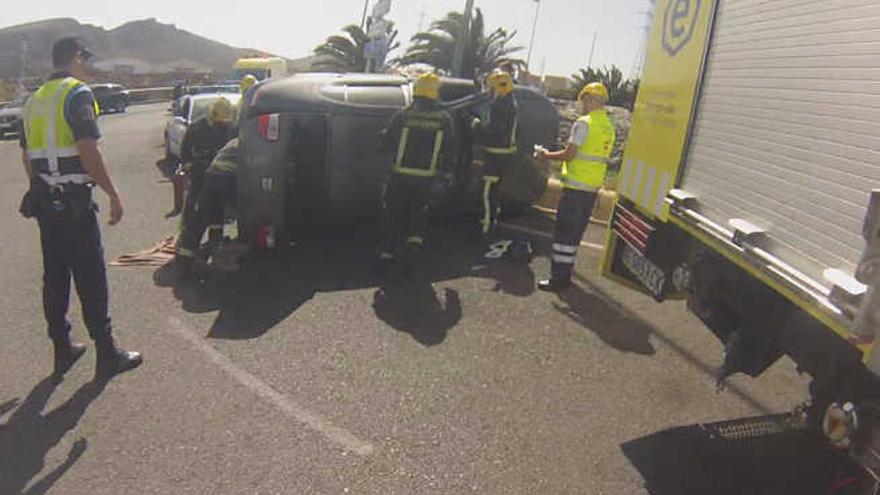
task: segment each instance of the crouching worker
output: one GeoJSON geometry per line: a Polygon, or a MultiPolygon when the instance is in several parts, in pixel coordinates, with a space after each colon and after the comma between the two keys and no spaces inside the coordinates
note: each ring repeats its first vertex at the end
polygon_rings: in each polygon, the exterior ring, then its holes
{"type": "Polygon", "coordinates": [[[180,278],[191,278],[193,274],[193,266],[200,247],[202,238],[207,230],[210,249],[215,253],[222,243],[226,208],[235,206],[237,191],[237,172],[239,156],[239,139],[235,138],[226,144],[218,153],[204,173],[203,183],[195,202],[192,213],[186,220],[178,245],[176,260],[180,278]]]}
{"type": "Polygon", "coordinates": [[[439,174],[438,168],[448,169],[453,153],[449,152],[454,131],[452,117],[439,105],[439,91],[442,84],[436,74],[427,74],[418,78],[413,87],[414,102],[397,113],[383,132],[379,150],[395,153],[391,175],[385,187],[382,204],[382,242],[379,252],[380,260],[391,261],[404,252],[414,254],[422,251],[429,219],[429,199],[432,185],[439,174]]]}

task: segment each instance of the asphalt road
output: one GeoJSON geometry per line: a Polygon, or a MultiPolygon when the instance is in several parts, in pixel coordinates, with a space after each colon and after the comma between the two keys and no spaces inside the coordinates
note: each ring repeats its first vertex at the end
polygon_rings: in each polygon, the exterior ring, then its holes
{"type": "MultiPolygon", "coordinates": [[[[110,267],[113,313],[118,341],[145,354],[146,365],[103,386],[92,383],[94,350],[57,386],[46,380],[52,362],[40,306],[41,267],[36,225],[15,213],[25,185],[16,141],[0,141],[0,228],[2,232],[0,311],[0,493],[108,494],[471,493],[647,494],[642,474],[682,453],[683,446],[644,441],[672,428],[785,411],[806,398],[805,382],[785,359],[759,380],[733,378],[730,389],[716,394],[711,371],[721,358],[721,345],[679,304],[659,304],[599,279],[595,271],[600,251],[587,246],[579,257],[580,286],[562,298],[534,291],[534,281],[548,272],[546,239],[534,236],[541,254],[528,266],[504,261],[483,264],[478,249],[450,226],[436,226],[428,273],[434,284],[382,293],[369,261],[372,251],[349,232],[318,242],[305,242],[286,260],[251,261],[237,275],[213,279],[200,286],[170,287],[166,269],[110,267]]],[[[162,219],[172,195],[154,165],[162,154],[161,135],[166,116],[160,104],[102,118],[103,147],[127,208],[122,225],[103,228],[108,259],[148,247],[175,231],[175,222],[162,219]]],[[[75,336],[87,339],[74,303],[75,336]]],[[[599,243],[604,233],[594,225],[585,241],[599,243]]],[[[546,229],[547,222],[535,218],[522,220],[532,229],[546,229]]]]}

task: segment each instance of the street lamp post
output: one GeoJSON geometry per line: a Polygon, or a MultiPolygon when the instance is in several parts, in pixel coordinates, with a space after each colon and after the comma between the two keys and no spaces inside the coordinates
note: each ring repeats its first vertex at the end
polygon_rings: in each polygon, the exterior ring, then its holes
{"type": "Polygon", "coordinates": [[[360,25],[362,31],[363,29],[364,31],[366,22],[368,8],[369,4],[369,0],[365,0],[364,5],[361,23],[360,25]]]}
{"type": "Polygon", "coordinates": [[[457,77],[461,77],[465,48],[470,37],[470,31],[472,16],[472,12],[474,4],[474,0],[467,0],[465,9],[464,30],[461,37],[456,45],[453,61],[453,75],[457,77]]]}
{"type": "Polygon", "coordinates": [[[534,0],[536,4],[534,20],[531,35],[528,54],[526,63],[526,67],[530,70],[530,65],[536,32],[537,27],[539,18],[540,8],[540,0],[534,0]]]}

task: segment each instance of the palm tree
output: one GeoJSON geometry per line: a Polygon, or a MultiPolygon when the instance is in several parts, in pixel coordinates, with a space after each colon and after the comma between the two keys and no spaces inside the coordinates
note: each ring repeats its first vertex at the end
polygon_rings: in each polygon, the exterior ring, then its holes
{"type": "MultiPolygon", "coordinates": [[[[471,79],[488,72],[505,63],[516,67],[524,67],[525,61],[510,56],[523,48],[519,46],[509,46],[517,32],[511,32],[499,27],[487,35],[482,11],[477,8],[471,22],[468,38],[465,43],[461,77],[471,79]]],[[[403,64],[424,63],[451,73],[453,68],[453,61],[457,43],[463,36],[466,20],[464,14],[459,12],[450,12],[443,18],[432,23],[429,31],[417,33],[411,38],[412,44],[398,61],[403,64]]]]}
{"type": "Polygon", "coordinates": [[[638,80],[624,80],[623,73],[616,65],[609,68],[599,69],[590,68],[586,69],[580,69],[578,73],[572,75],[572,82],[573,96],[576,97],[584,86],[593,82],[600,82],[608,88],[609,94],[609,103],[613,106],[617,106],[632,109],[637,91],[638,87],[638,80]]]}
{"type": "MultiPolygon", "coordinates": [[[[318,59],[312,64],[312,70],[318,70],[336,72],[365,72],[367,67],[367,60],[364,53],[366,46],[370,39],[366,32],[358,25],[347,25],[342,30],[346,35],[332,35],[321,45],[313,50],[318,59]]],[[[389,43],[389,51],[396,49],[400,44],[396,40],[398,32],[391,24],[388,29],[389,43]]]]}

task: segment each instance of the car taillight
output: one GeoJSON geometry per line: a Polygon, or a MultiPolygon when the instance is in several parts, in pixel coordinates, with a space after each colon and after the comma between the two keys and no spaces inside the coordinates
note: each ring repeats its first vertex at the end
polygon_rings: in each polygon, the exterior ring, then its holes
{"type": "Polygon", "coordinates": [[[279,139],[280,129],[280,115],[276,113],[272,114],[259,115],[258,122],[259,133],[262,138],[267,141],[274,142],[279,139]]]}
{"type": "Polygon", "coordinates": [[[273,249],[276,245],[275,228],[270,226],[263,226],[258,229],[256,235],[256,245],[261,249],[273,249]]]}

